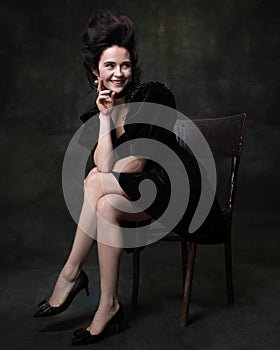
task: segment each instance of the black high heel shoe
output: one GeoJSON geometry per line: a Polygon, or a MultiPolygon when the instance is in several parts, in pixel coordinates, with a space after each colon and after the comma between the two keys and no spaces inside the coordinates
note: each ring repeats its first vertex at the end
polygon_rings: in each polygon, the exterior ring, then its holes
{"type": "Polygon", "coordinates": [[[103,330],[102,332],[97,335],[93,335],[87,330],[83,328],[77,329],[74,333],[74,337],[69,341],[71,345],[75,346],[76,345],[84,345],[97,343],[106,338],[122,331],[126,328],[127,328],[127,325],[124,319],[124,313],[122,305],[120,303],[120,306],[117,312],[107,324],[103,330]]]}
{"type": "Polygon", "coordinates": [[[86,294],[89,295],[88,284],[88,277],[86,273],[82,270],[81,271],[72,288],[69,293],[69,294],[63,304],[57,307],[54,307],[50,305],[48,301],[44,300],[40,303],[37,305],[40,306],[39,310],[35,313],[34,313],[33,317],[36,318],[52,316],[59,314],[68,309],[76,295],[82,290],[84,289],[86,290],[86,294]]]}

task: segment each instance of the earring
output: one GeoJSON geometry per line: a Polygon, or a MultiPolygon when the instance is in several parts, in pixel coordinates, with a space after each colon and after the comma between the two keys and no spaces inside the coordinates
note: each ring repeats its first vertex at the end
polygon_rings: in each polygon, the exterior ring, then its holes
{"type": "Polygon", "coordinates": [[[98,80],[96,80],[98,79],[94,80],[94,85],[98,86],[98,80]]]}

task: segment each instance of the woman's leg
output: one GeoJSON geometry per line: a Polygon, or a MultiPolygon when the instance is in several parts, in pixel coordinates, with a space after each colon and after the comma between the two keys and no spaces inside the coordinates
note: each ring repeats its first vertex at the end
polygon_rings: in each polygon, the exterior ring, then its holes
{"type": "Polygon", "coordinates": [[[92,322],[87,329],[93,334],[98,334],[104,329],[106,325],[114,315],[117,311],[119,307],[118,295],[117,294],[119,273],[120,259],[123,249],[121,248],[106,245],[102,243],[98,242],[98,255],[100,270],[100,283],[101,293],[99,305],[98,309],[95,314],[92,322]]]}
{"type": "Polygon", "coordinates": [[[49,300],[49,304],[56,307],[61,305],[65,301],[79,274],[80,273],[83,262],[88,255],[93,246],[95,241],[81,230],[78,226],[77,228],[74,241],[71,250],[70,254],[66,262],[59,275],[52,294],[49,300]]]}
{"type": "Polygon", "coordinates": [[[100,283],[101,293],[99,306],[90,325],[87,329],[93,334],[99,334],[105,327],[108,322],[114,315],[117,311],[119,307],[118,294],[118,284],[120,259],[123,249],[120,245],[122,235],[119,223],[120,220],[129,220],[133,221],[146,220],[151,217],[145,213],[130,214],[119,211],[116,207],[125,198],[121,195],[115,194],[107,194],[99,199],[97,205],[97,225],[98,255],[100,270],[100,283]],[[110,243],[110,245],[102,243],[105,241],[110,243]]]}
{"type": "MultiPolygon", "coordinates": [[[[67,260],[59,275],[52,294],[49,300],[50,305],[56,307],[61,305],[65,301],[79,274],[83,263],[94,245],[96,236],[96,227],[97,223],[96,216],[96,207],[98,199],[104,196],[104,188],[101,182],[100,174],[93,170],[88,175],[84,183],[85,191],[83,206],[81,212],[80,217],[71,251],[67,260]]],[[[111,173],[105,175],[111,175],[105,182],[105,189],[110,192],[115,193],[121,193],[117,182],[111,173]]]]}

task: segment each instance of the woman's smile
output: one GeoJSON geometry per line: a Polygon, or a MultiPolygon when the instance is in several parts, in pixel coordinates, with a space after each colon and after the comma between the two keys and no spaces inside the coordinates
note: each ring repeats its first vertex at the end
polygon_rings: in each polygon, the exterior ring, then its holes
{"type": "Polygon", "coordinates": [[[112,82],[116,87],[120,87],[124,85],[125,81],[126,80],[111,80],[111,84],[112,82]]]}

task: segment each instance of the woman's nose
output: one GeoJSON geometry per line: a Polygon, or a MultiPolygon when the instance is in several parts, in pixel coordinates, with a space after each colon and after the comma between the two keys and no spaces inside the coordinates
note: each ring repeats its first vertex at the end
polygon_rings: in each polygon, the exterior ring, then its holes
{"type": "Polygon", "coordinates": [[[116,66],[115,75],[118,76],[122,76],[123,74],[122,70],[120,66],[116,66]]]}

